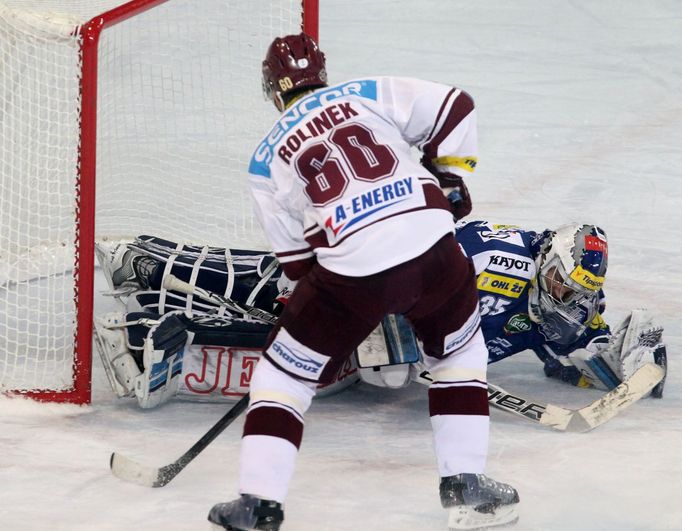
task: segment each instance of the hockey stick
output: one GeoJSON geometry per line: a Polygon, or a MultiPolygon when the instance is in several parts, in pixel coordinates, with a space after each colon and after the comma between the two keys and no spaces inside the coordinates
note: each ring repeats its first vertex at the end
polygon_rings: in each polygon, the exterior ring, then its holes
{"type": "MultiPolygon", "coordinates": [[[[159,468],[148,467],[140,464],[122,454],[112,453],[110,460],[110,467],[113,474],[123,480],[150,487],[163,487],[175,477],[247,408],[250,394],[246,394],[203,436],[186,452],[172,463],[159,468]]],[[[255,307],[239,303],[229,298],[192,285],[183,281],[172,275],[168,275],[164,279],[162,284],[165,289],[194,295],[218,305],[223,305],[234,311],[248,315],[267,323],[272,324],[276,323],[277,317],[270,313],[255,307]]]]}
{"type": "MultiPolygon", "coordinates": [[[[662,387],[666,373],[666,361],[664,351],[655,357],[656,363],[647,363],[634,372],[630,377],[592,403],[582,408],[575,410],[554,405],[537,402],[508,392],[496,385],[488,382],[488,401],[490,405],[560,431],[579,432],[588,431],[606,422],[637,401],[654,388],[653,393],[659,392],[662,396],[662,387]]],[[[407,347],[406,351],[419,347],[409,342],[404,342],[405,334],[398,335],[397,330],[384,326],[384,332],[387,338],[391,336],[391,341],[386,341],[385,347],[388,352],[388,360],[395,359],[391,352],[397,342],[407,347]]],[[[422,380],[432,380],[426,370],[419,375],[422,380]]]]}
{"type": "MultiPolygon", "coordinates": [[[[162,487],[167,484],[178,474],[247,408],[250,395],[246,394],[203,436],[186,452],[174,462],[159,468],[148,467],[140,464],[122,454],[112,453],[110,460],[110,467],[114,475],[123,480],[150,487],[162,487]]],[[[168,275],[163,278],[162,287],[168,290],[194,295],[215,304],[224,306],[233,311],[248,315],[268,324],[274,324],[278,321],[276,316],[268,312],[252,306],[240,303],[229,298],[190,284],[179,279],[173,275],[168,275]]]]}
{"type": "Polygon", "coordinates": [[[488,402],[493,406],[539,424],[547,426],[560,431],[575,432],[586,432],[608,421],[637,401],[661,382],[665,374],[664,368],[652,363],[647,363],[634,372],[631,377],[593,402],[579,409],[570,409],[550,404],[544,404],[508,392],[494,384],[488,383],[488,402]]]}
{"type": "Polygon", "coordinates": [[[145,466],[121,454],[112,453],[110,460],[110,467],[113,474],[122,480],[149,487],[163,487],[171,481],[247,408],[249,401],[249,394],[247,393],[212,427],[188,450],[181,456],[170,464],[157,468],[145,466]]]}
{"type": "Polygon", "coordinates": [[[181,280],[173,275],[168,275],[163,278],[162,287],[168,290],[175,291],[190,295],[195,295],[203,299],[226,307],[231,310],[256,318],[266,323],[273,324],[277,323],[277,317],[269,312],[260,309],[256,307],[240,303],[232,299],[190,284],[181,280]]]}

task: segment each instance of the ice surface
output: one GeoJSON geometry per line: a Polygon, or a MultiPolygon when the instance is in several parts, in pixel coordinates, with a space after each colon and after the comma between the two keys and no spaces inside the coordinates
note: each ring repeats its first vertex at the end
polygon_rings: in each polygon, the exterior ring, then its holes
{"type": "MultiPolygon", "coordinates": [[[[682,530],[682,506],[679,499],[682,482],[682,380],[677,365],[682,344],[682,281],[679,275],[682,217],[682,4],[675,0],[626,1],[490,0],[485,2],[378,0],[371,2],[324,0],[321,4],[321,44],[327,55],[331,81],[376,74],[416,76],[458,85],[473,94],[479,110],[480,164],[470,185],[475,207],[472,216],[539,229],[574,220],[599,223],[610,237],[610,267],[606,285],[609,322],[616,323],[632,307],[647,306],[664,324],[671,368],[664,400],[643,400],[607,424],[587,434],[556,433],[493,410],[489,473],[497,479],[514,483],[521,495],[519,530],[682,530]]],[[[225,406],[175,402],[153,411],[141,411],[133,402],[114,399],[96,359],[93,405],[83,408],[0,400],[0,530],[104,530],[187,531],[207,528],[205,518],[212,503],[234,497],[241,421],[236,422],[179,476],[163,489],[148,489],[120,482],[108,472],[109,455],[114,449],[155,467],[169,463],[191,446],[225,411],[225,406]]],[[[446,515],[439,505],[425,388],[415,385],[397,392],[364,386],[315,402],[307,418],[305,438],[287,505],[285,528],[290,531],[433,531],[446,529],[446,515]]],[[[490,367],[490,379],[519,392],[571,407],[586,404],[599,395],[547,381],[531,355],[523,354],[490,367]]],[[[107,301],[97,299],[99,311],[107,309],[107,301]]]]}

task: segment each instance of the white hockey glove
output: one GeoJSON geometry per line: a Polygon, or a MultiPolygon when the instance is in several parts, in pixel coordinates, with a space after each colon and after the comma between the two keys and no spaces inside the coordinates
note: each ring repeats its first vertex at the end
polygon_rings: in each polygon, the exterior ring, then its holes
{"type": "MultiPolygon", "coordinates": [[[[662,342],[663,327],[654,325],[652,318],[645,309],[636,309],[613,330],[610,340],[607,344],[600,343],[572,352],[569,356],[570,361],[578,368],[586,379],[595,387],[607,390],[612,389],[628,378],[640,367],[648,362],[654,362],[665,367],[665,346],[662,342]]],[[[662,385],[658,385],[652,393],[653,396],[662,396],[662,385]]]]}

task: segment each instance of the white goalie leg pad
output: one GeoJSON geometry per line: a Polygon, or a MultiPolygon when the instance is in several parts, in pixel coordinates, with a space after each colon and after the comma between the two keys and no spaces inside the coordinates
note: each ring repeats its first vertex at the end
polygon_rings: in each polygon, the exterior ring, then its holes
{"type": "Polygon", "coordinates": [[[144,341],[143,360],[145,371],[135,380],[135,393],[139,406],[146,409],[155,407],[167,401],[177,394],[182,368],[185,346],[191,342],[191,336],[177,316],[183,312],[171,312],[161,317],[158,323],[152,327],[144,341]]]}
{"type": "Polygon", "coordinates": [[[374,386],[390,388],[395,389],[404,387],[409,385],[411,373],[410,364],[403,363],[403,364],[361,368],[359,369],[360,377],[364,382],[374,386]]]}
{"type": "Polygon", "coordinates": [[[421,361],[422,353],[415,335],[407,319],[401,315],[392,314],[385,317],[382,321],[358,347],[356,352],[362,380],[374,386],[393,388],[399,388],[407,386],[410,382],[411,371],[410,364],[421,361]]]}
{"type": "Polygon", "coordinates": [[[132,396],[134,392],[136,379],[140,376],[141,372],[127,346],[125,334],[125,313],[114,312],[94,319],[94,334],[95,344],[111,387],[118,397],[132,396]]]}
{"type": "MultiPolygon", "coordinates": [[[[359,367],[364,368],[372,368],[389,364],[390,362],[382,324],[379,324],[357,348],[356,353],[359,367]]],[[[368,380],[374,380],[370,375],[368,380]]],[[[372,381],[367,382],[372,384],[372,381]]]]}

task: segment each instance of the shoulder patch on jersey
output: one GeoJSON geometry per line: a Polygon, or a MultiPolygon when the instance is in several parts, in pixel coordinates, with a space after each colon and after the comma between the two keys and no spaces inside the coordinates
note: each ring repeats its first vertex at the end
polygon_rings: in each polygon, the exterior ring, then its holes
{"type": "Polygon", "coordinates": [[[480,290],[504,295],[511,298],[519,298],[529,282],[511,277],[491,273],[484,271],[477,277],[477,288],[480,290]]]}
{"type": "Polygon", "coordinates": [[[516,229],[506,228],[502,229],[497,229],[492,231],[486,230],[482,230],[478,233],[480,238],[485,242],[488,242],[492,240],[499,240],[512,245],[521,246],[525,246],[520,231],[516,229]]]}
{"type": "Polygon", "coordinates": [[[503,327],[505,332],[509,334],[520,333],[527,332],[531,330],[532,326],[529,314],[516,314],[511,317],[503,327]]]}
{"type": "Polygon", "coordinates": [[[370,79],[355,80],[316,91],[312,94],[302,99],[283,114],[256,149],[250,161],[249,173],[263,177],[270,178],[270,164],[274,157],[274,148],[284,135],[294,127],[309,114],[324,106],[329,102],[337,98],[349,95],[353,95],[376,101],[377,97],[377,81],[370,79]]]}

